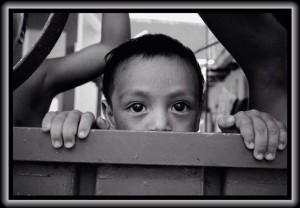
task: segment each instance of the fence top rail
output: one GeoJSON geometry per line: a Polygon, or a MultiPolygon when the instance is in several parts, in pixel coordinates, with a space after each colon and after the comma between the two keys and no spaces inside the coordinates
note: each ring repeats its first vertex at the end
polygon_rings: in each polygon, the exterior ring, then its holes
{"type": "Polygon", "coordinates": [[[216,133],[212,134],[194,133],[164,132],[147,132],[99,130],[92,130],[87,139],[83,140],[77,139],[75,147],[68,149],[63,148],[57,149],[53,148],[51,144],[50,135],[42,132],[40,128],[31,128],[13,127],[13,140],[11,140],[13,148],[13,161],[20,161],[58,162],[71,163],[78,163],[142,165],[169,165],[215,167],[259,168],[287,169],[287,150],[277,152],[275,161],[259,161],[254,158],[251,150],[246,149],[240,134],[226,134],[216,133]]]}

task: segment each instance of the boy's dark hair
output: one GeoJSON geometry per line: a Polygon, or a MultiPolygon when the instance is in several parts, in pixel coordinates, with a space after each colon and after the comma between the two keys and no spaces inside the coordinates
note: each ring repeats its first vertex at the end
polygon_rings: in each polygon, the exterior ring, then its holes
{"type": "Polygon", "coordinates": [[[106,65],[107,69],[105,71],[103,79],[103,86],[102,90],[104,95],[106,98],[108,103],[112,108],[111,97],[114,87],[114,77],[117,72],[121,67],[120,66],[127,60],[132,57],[142,56],[144,58],[151,58],[157,56],[163,56],[168,57],[179,56],[188,63],[194,68],[198,78],[199,83],[200,103],[200,108],[202,104],[203,91],[204,87],[204,80],[201,71],[200,67],[193,52],[189,48],[185,46],[177,40],[165,35],[161,34],[147,34],[140,37],[132,39],[122,44],[108,53],[105,57],[106,65]]]}

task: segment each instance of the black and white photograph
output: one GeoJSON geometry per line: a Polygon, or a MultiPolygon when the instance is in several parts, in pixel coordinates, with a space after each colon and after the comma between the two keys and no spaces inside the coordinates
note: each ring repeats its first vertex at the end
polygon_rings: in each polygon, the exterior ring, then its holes
{"type": "Polygon", "coordinates": [[[294,131],[298,107],[296,103],[298,60],[298,5],[291,2],[283,3],[218,3],[184,2],[165,3],[153,2],[99,2],[82,3],[28,2],[8,2],[2,5],[2,117],[2,182],[2,205],[7,206],[99,206],[184,206],[296,206],[298,199],[297,187],[298,137],[294,131]]]}

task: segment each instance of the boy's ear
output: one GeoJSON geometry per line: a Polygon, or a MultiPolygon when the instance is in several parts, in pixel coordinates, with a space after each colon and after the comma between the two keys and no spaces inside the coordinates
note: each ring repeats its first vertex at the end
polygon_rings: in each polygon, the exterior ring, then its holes
{"type": "Polygon", "coordinates": [[[110,105],[108,104],[107,100],[102,100],[102,105],[103,113],[104,115],[106,120],[110,123],[110,127],[113,129],[115,129],[115,122],[112,109],[110,105]]]}

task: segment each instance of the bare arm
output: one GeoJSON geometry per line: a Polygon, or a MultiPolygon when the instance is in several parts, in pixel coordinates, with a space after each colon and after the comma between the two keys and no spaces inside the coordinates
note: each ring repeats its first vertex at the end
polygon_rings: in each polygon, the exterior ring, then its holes
{"type": "Polygon", "coordinates": [[[46,84],[46,88],[54,89],[56,93],[64,91],[77,86],[91,80],[96,78],[103,73],[104,68],[105,64],[104,58],[107,53],[112,49],[130,38],[130,29],[129,14],[120,14],[114,13],[112,14],[104,13],[102,17],[102,27],[101,42],[88,47],[78,52],[72,54],[65,57],[48,60],[45,61],[46,70],[47,72],[45,85],[46,84]]]}
{"type": "Polygon", "coordinates": [[[130,38],[130,33],[129,14],[103,14],[102,23],[102,35],[101,42],[88,47],[80,51],[61,58],[45,60],[32,76],[13,93],[13,121],[15,126],[41,126],[42,120],[48,110],[54,96],[60,92],[67,90],[94,79],[103,73],[104,67],[105,66],[104,57],[108,51],[130,38]]]}
{"type": "Polygon", "coordinates": [[[286,123],[287,119],[287,32],[283,26],[277,21],[271,13],[200,13],[201,17],[213,33],[237,61],[245,73],[249,82],[250,92],[250,108],[254,108],[268,113],[278,119],[286,123]]]}

